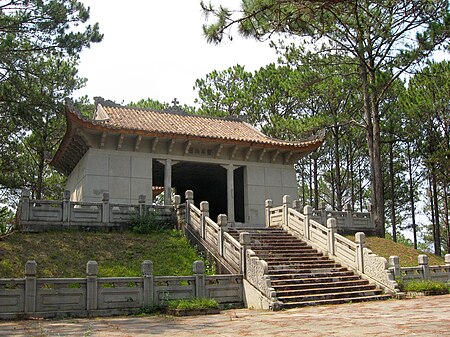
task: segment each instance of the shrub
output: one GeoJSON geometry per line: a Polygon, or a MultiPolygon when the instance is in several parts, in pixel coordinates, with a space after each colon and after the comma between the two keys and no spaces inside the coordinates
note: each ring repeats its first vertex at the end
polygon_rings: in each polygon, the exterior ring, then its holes
{"type": "Polygon", "coordinates": [[[414,292],[423,292],[427,291],[436,292],[448,292],[450,287],[450,285],[442,282],[430,281],[412,281],[407,283],[403,286],[403,287],[405,291],[414,292]]]}
{"type": "Polygon", "coordinates": [[[173,224],[161,218],[156,210],[149,210],[149,212],[143,215],[136,215],[133,219],[131,223],[131,229],[135,232],[141,234],[147,234],[155,232],[163,231],[168,230],[173,228],[173,224]]]}

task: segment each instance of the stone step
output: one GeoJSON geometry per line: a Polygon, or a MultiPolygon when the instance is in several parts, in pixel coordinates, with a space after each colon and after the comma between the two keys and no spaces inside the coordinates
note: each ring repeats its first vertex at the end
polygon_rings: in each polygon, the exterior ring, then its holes
{"type": "Polygon", "coordinates": [[[337,298],[318,300],[309,301],[293,302],[289,302],[283,303],[283,308],[286,309],[302,307],[308,306],[323,305],[341,304],[348,303],[355,303],[359,302],[372,301],[387,300],[392,298],[392,296],[384,294],[379,294],[381,295],[377,295],[358,297],[337,298]]]}
{"type": "Polygon", "coordinates": [[[297,269],[291,268],[273,268],[269,267],[269,269],[268,273],[270,277],[275,276],[277,276],[287,274],[309,274],[313,276],[322,275],[326,275],[330,273],[340,272],[347,271],[347,269],[343,267],[336,267],[332,268],[328,267],[318,268],[306,268],[302,269],[296,268],[297,269]]]}
{"type": "Polygon", "coordinates": [[[331,293],[336,294],[352,292],[378,291],[375,285],[367,284],[357,285],[341,286],[332,284],[332,286],[317,288],[290,289],[275,288],[278,299],[279,298],[316,295],[318,294],[322,295],[331,293]]]}
{"type": "Polygon", "coordinates": [[[281,302],[286,303],[310,301],[316,301],[334,299],[354,298],[359,297],[382,295],[382,290],[378,289],[370,289],[372,290],[352,291],[333,292],[327,293],[311,294],[295,296],[296,295],[290,296],[279,296],[277,297],[281,302]]]}
{"type": "Polygon", "coordinates": [[[286,261],[294,261],[311,260],[322,261],[326,260],[327,261],[331,261],[331,259],[325,257],[321,254],[309,252],[292,254],[278,254],[262,253],[254,252],[257,254],[258,258],[265,260],[270,260],[277,261],[275,260],[286,261]]]}
{"type": "Polygon", "coordinates": [[[293,276],[291,277],[283,277],[275,276],[271,278],[271,283],[273,287],[278,286],[288,286],[292,285],[295,286],[303,284],[313,287],[317,284],[341,283],[348,283],[354,281],[361,282],[363,281],[368,282],[362,279],[358,276],[353,274],[352,272],[348,272],[349,275],[345,275],[340,276],[336,276],[332,274],[323,274],[327,276],[310,277],[312,276],[309,273],[309,277],[301,277],[306,275],[299,275],[298,276],[294,274],[281,275],[284,276],[293,276]]]}

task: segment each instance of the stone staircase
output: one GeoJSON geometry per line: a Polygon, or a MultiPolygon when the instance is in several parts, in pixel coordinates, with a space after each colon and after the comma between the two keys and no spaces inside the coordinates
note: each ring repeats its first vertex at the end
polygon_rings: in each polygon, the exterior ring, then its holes
{"type": "Polygon", "coordinates": [[[363,279],[352,271],[342,266],[285,231],[279,228],[228,228],[229,233],[238,240],[240,232],[250,232],[251,240],[250,247],[260,259],[265,260],[268,264],[271,283],[276,292],[276,296],[283,304],[283,308],[289,308],[325,304],[332,304],[390,299],[391,295],[383,294],[383,290],[363,279]]]}

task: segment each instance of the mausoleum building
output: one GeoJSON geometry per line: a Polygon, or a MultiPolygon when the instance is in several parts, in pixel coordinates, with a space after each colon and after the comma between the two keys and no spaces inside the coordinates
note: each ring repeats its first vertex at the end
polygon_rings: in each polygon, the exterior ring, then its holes
{"type": "Polygon", "coordinates": [[[294,164],[301,158],[318,148],[324,140],[323,135],[304,141],[283,141],[268,137],[250,125],[236,118],[220,118],[187,114],[175,105],[166,111],[159,111],[118,105],[112,102],[97,98],[95,114],[92,119],[88,119],[76,111],[70,103],[66,104],[67,131],[60,146],[51,163],[60,172],[68,176],[66,188],[71,191],[71,200],[76,201],[99,201],[105,191],[109,191],[111,203],[137,203],[139,195],[147,195],[147,202],[152,202],[152,191],[156,186],[164,187],[164,204],[170,204],[173,193],[183,196],[186,190],[193,190],[196,204],[204,200],[210,202],[210,214],[212,218],[222,213],[227,214],[230,222],[238,222],[255,225],[264,223],[264,201],[271,198],[275,204],[281,204],[283,195],[296,196],[298,192],[294,164]]]}

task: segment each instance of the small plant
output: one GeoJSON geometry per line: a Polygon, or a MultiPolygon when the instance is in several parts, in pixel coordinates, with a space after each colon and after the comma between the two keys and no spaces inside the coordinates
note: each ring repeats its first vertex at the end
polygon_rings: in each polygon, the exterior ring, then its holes
{"type": "Polygon", "coordinates": [[[431,292],[448,293],[449,291],[450,285],[442,282],[430,281],[412,281],[407,283],[403,286],[404,290],[404,291],[413,292],[431,292]]]}
{"type": "Polygon", "coordinates": [[[146,214],[142,215],[136,215],[133,219],[131,223],[131,227],[134,232],[141,234],[148,234],[156,232],[159,232],[172,229],[173,225],[169,222],[160,218],[158,213],[154,210],[149,210],[146,214]]]}
{"type": "Polygon", "coordinates": [[[216,300],[215,299],[205,298],[193,298],[189,299],[173,300],[168,302],[168,309],[179,310],[184,310],[205,309],[216,309],[218,308],[218,304],[216,300]]]}

